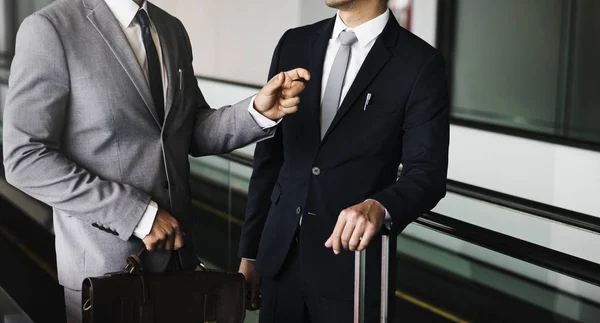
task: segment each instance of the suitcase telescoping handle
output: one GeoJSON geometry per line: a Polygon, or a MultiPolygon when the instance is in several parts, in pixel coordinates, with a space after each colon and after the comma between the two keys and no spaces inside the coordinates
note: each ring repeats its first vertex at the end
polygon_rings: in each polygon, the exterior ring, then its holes
{"type": "MultiPolygon", "coordinates": [[[[355,251],[355,271],[354,294],[354,323],[365,323],[365,293],[366,271],[366,256],[367,248],[361,252],[355,251]]],[[[388,315],[389,267],[389,249],[390,239],[389,232],[383,232],[382,236],[381,285],[381,292],[380,323],[387,323],[388,315]]]]}

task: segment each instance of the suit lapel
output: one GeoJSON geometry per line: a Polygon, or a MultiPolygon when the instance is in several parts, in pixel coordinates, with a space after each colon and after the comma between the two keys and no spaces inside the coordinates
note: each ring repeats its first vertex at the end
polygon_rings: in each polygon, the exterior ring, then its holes
{"type": "Polygon", "coordinates": [[[325,141],[330,134],[349,111],[352,106],[360,95],[379,73],[387,63],[392,56],[392,54],[389,49],[395,46],[398,33],[400,27],[393,15],[390,15],[390,19],[382,33],[377,39],[359,71],[355,79],[343,101],[332,123],[322,140],[325,141]]]}
{"type": "Polygon", "coordinates": [[[158,127],[161,127],[156,114],[150,89],[145,77],[142,69],[125,35],[122,30],[120,25],[104,1],[100,1],[87,17],[88,19],[101,35],[133,83],[143,100],[147,108],[153,117],[158,127]]]}
{"type": "Polygon", "coordinates": [[[311,48],[310,64],[311,82],[309,81],[310,91],[306,90],[311,94],[309,98],[310,102],[309,107],[311,107],[312,117],[314,127],[316,128],[319,142],[321,137],[320,131],[321,113],[321,99],[323,71],[324,61],[328,45],[332,34],[335,21],[335,17],[327,22],[323,28],[319,29],[317,36],[313,41],[311,48]]]}
{"type": "Polygon", "coordinates": [[[169,31],[168,27],[165,23],[165,20],[160,17],[154,5],[148,3],[149,14],[157,30],[160,41],[163,61],[163,65],[165,66],[168,80],[168,85],[166,94],[165,115],[165,123],[168,119],[169,113],[173,104],[175,89],[180,87],[178,75],[177,61],[173,58],[177,57],[174,52],[178,47],[171,41],[174,37],[169,37],[169,31]]]}

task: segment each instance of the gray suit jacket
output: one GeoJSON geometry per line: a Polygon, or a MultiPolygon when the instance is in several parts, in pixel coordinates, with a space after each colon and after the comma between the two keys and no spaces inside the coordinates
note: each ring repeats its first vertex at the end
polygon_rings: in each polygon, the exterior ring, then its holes
{"type": "MultiPolygon", "coordinates": [[[[139,64],[118,22],[103,0],[60,0],[26,19],[19,30],[3,124],[4,163],[7,181],[37,199],[53,207],[59,282],[70,289],[80,289],[83,278],[121,270],[127,256],[141,248],[143,243],[132,235],[151,198],[176,217],[187,234],[186,245],[182,253],[185,267],[190,270],[195,267],[193,244],[188,155],[198,156],[225,153],[273,134],[260,129],[247,110],[250,100],[214,111],[206,104],[193,72],[191,46],[186,32],[180,21],[149,3],[149,12],[158,30],[169,81],[164,126],[158,123],[149,87],[139,64]],[[179,79],[179,69],[183,69],[183,83],[179,79]]],[[[150,271],[165,270],[170,253],[153,253],[144,260],[150,271]]]]}

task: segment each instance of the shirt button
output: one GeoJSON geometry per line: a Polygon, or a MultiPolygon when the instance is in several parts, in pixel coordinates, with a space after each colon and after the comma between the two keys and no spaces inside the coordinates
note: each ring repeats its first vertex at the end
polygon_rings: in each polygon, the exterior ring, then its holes
{"type": "Polygon", "coordinates": [[[312,174],[316,176],[319,176],[321,173],[321,171],[319,167],[313,167],[312,170],[312,174]]]}
{"type": "Polygon", "coordinates": [[[299,215],[302,213],[302,207],[298,206],[296,210],[296,214],[299,215]]]}

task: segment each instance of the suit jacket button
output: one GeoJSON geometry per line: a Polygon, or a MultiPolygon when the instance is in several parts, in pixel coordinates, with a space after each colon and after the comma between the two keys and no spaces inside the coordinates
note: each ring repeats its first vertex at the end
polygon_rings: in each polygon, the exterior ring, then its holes
{"type": "Polygon", "coordinates": [[[296,210],[296,214],[299,215],[302,213],[302,207],[298,206],[296,210]]]}
{"type": "Polygon", "coordinates": [[[164,181],[163,183],[163,187],[166,191],[167,190],[169,189],[169,185],[168,181],[164,181]]]}
{"type": "Polygon", "coordinates": [[[316,176],[319,176],[321,173],[321,171],[319,167],[313,167],[312,170],[312,174],[316,176]]]}

